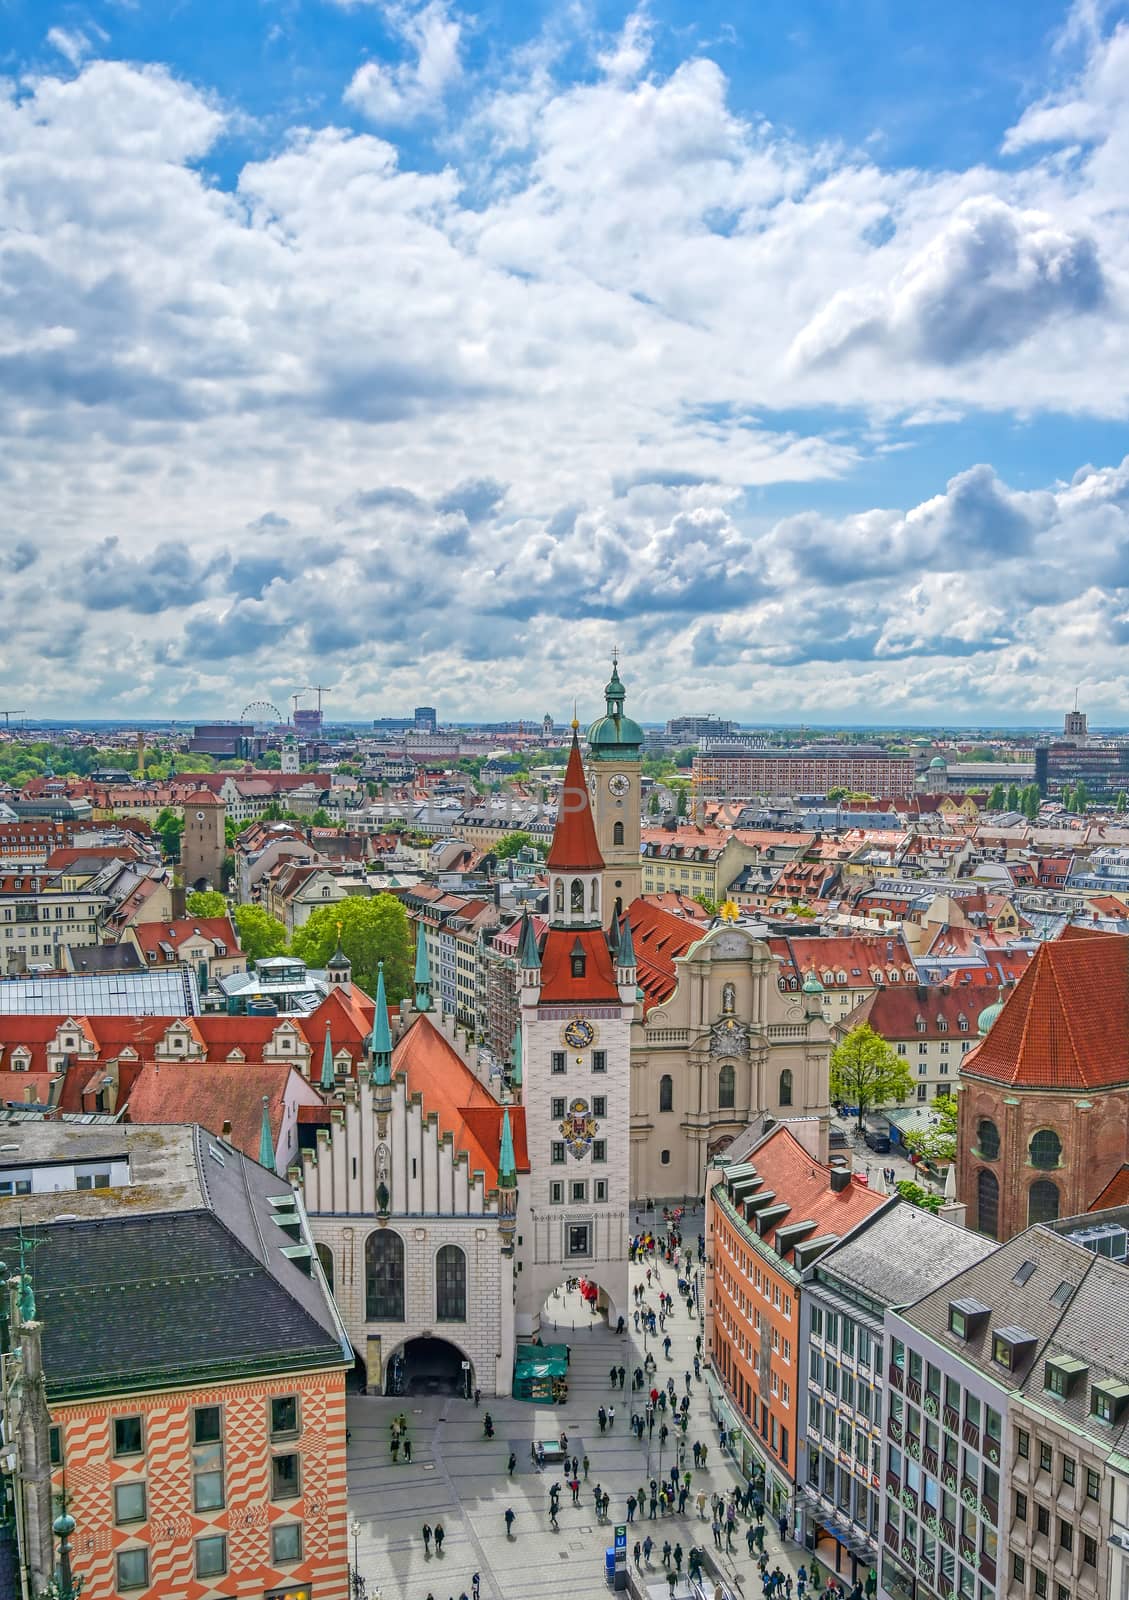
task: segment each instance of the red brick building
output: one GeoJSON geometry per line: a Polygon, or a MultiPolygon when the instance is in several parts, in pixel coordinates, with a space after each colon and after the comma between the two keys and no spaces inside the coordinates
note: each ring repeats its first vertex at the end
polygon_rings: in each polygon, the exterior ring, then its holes
{"type": "Polygon", "coordinates": [[[707,1172],[706,1348],[712,1366],[711,1403],[744,1472],[764,1481],[765,1501],[775,1515],[790,1509],[795,1488],[800,1404],[800,1298],[802,1272],[823,1252],[892,1200],[855,1181],[847,1168],[817,1162],[788,1128],[780,1124],[753,1146],[743,1160],[707,1172]]]}
{"type": "Polygon", "coordinates": [[[1030,1225],[1087,1211],[1129,1158],[1129,939],[1068,927],[1059,940],[1043,945],[1005,1003],[988,1008],[980,1018],[981,1043],[964,1058],[960,1074],[957,1179],[969,1226],[1004,1242],[1030,1225]]]}

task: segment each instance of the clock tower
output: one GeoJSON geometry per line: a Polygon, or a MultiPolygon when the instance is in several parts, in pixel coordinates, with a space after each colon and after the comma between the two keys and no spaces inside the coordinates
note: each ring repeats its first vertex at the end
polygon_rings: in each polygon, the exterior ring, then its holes
{"type": "Polygon", "coordinates": [[[618,673],[618,657],[613,651],[612,674],[605,688],[606,712],[587,730],[596,834],[605,865],[603,891],[607,915],[624,912],[641,891],[640,833],[641,829],[641,758],[644,736],[640,726],[624,714],[625,689],[618,673]]]}
{"type": "Polygon", "coordinates": [[[628,1312],[630,1030],[636,1002],[636,962],[629,925],[613,917],[604,900],[605,863],[600,851],[575,724],[548,867],[550,923],[539,945],[528,916],[523,925],[520,952],[521,1099],[524,1106],[531,1179],[520,1192],[517,1232],[517,1333],[528,1337],[539,1330],[541,1310],[548,1295],[568,1277],[593,1283],[611,1328],[628,1312]]]}

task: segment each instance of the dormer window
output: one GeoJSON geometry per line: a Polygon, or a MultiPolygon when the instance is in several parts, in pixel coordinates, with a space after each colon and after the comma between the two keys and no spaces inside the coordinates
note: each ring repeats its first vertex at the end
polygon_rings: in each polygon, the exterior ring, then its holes
{"type": "Polygon", "coordinates": [[[1093,1384],[1091,1390],[1090,1414],[1100,1421],[1111,1424],[1119,1421],[1129,1401],[1129,1384],[1112,1380],[1102,1380],[1093,1384]]]}
{"type": "Polygon", "coordinates": [[[891,968],[888,973],[888,978],[891,983],[896,983],[900,981],[900,974],[897,969],[891,968]]]}
{"type": "Polygon", "coordinates": [[[1088,1370],[1084,1363],[1074,1358],[1056,1356],[1047,1359],[1044,1368],[1044,1389],[1050,1394],[1063,1399],[1067,1398],[1078,1381],[1088,1370]]]}
{"type": "Polygon", "coordinates": [[[1007,1326],[994,1331],[992,1341],[992,1360],[1010,1372],[1015,1372],[1021,1367],[1029,1354],[1033,1351],[1035,1342],[1033,1336],[1024,1329],[1014,1326],[1007,1326]]]}
{"type": "Polygon", "coordinates": [[[951,1332],[957,1337],[966,1341],[972,1339],[983,1329],[990,1314],[990,1308],[975,1300],[967,1298],[950,1302],[948,1325],[951,1332]]]}
{"type": "Polygon", "coordinates": [[[573,979],[584,979],[586,972],[586,954],[584,948],[579,939],[577,939],[570,953],[570,959],[571,975],[573,979]]]}

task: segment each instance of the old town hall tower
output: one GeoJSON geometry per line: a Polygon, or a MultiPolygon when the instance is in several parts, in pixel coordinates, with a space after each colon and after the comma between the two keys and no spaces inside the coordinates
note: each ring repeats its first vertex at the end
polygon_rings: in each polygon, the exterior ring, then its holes
{"type": "Polygon", "coordinates": [[[612,676],[605,688],[606,712],[588,728],[591,793],[597,839],[604,863],[603,888],[607,916],[624,913],[641,891],[640,833],[641,821],[641,754],[645,736],[639,725],[624,714],[625,688],[619,676],[617,658],[613,652],[612,676]]]}
{"type": "Polygon", "coordinates": [[[517,1331],[519,1338],[537,1332],[545,1298],[567,1277],[586,1279],[599,1288],[599,1304],[612,1326],[628,1309],[630,1031],[636,1000],[636,961],[629,924],[605,904],[605,864],[598,841],[575,724],[553,842],[547,860],[550,883],[550,923],[539,945],[528,916],[523,927],[520,955],[521,1081],[531,1178],[520,1194],[517,1233],[517,1331]]]}

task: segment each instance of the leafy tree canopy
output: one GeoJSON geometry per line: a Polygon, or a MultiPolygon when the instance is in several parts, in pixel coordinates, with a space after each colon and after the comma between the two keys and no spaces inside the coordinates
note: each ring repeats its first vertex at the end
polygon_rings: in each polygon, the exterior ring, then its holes
{"type": "Polygon", "coordinates": [[[858,1126],[861,1132],[866,1112],[880,1106],[908,1098],[914,1091],[913,1079],[907,1064],[886,1040],[865,1023],[851,1030],[832,1053],[830,1077],[831,1100],[857,1106],[858,1126]]]}
{"type": "Polygon", "coordinates": [[[517,855],[525,848],[536,848],[534,839],[528,831],[519,829],[507,833],[501,837],[493,848],[492,852],[497,860],[507,860],[517,855]]]}
{"type": "Polygon", "coordinates": [[[896,1190],[909,1204],[932,1213],[938,1212],[944,1203],[943,1196],[926,1190],[920,1185],[910,1180],[903,1179],[896,1182],[896,1190]]]}
{"type": "Polygon", "coordinates": [[[341,925],[341,946],[351,962],[354,981],[370,996],[375,992],[378,963],[383,959],[386,991],[389,1004],[395,1004],[412,990],[413,948],[406,912],[399,899],[385,893],[371,897],[349,896],[338,903],[317,909],[292,938],[291,953],[312,967],[324,967],[336,948],[339,921],[341,925]]]}
{"type": "Polygon", "coordinates": [[[205,919],[227,915],[228,905],[225,897],[219,890],[208,890],[204,891],[193,891],[187,895],[185,904],[187,916],[205,919]]]}
{"type": "Polygon", "coordinates": [[[286,947],[286,931],[282,922],[257,905],[248,904],[237,906],[233,912],[233,918],[239,935],[240,945],[249,962],[253,963],[266,958],[282,954],[286,947]]]}

